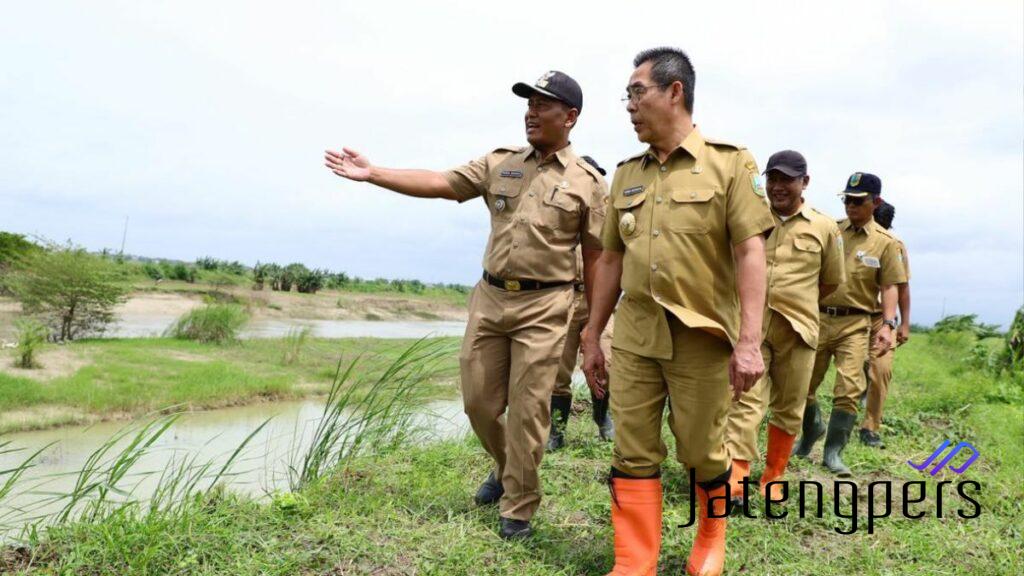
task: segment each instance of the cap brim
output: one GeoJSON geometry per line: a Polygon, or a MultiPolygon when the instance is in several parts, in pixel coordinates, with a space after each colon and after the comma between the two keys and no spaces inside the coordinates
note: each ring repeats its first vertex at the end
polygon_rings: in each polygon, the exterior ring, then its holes
{"type": "Polygon", "coordinates": [[[790,167],[786,166],[774,166],[766,169],[762,174],[766,175],[773,170],[779,171],[787,176],[795,178],[796,177],[801,177],[806,175],[805,173],[790,167]]]}
{"type": "Polygon", "coordinates": [[[563,99],[556,95],[550,92],[529,84],[518,82],[512,86],[512,92],[516,95],[523,98],[528,98],[536,94],[539,94],[556,100],[565,103],[563,99]]]}
{"type": "Polygon", "coordinates": [[[861,197],[866,197],[871,195],[871,192],[852,190],[845,190],[838,195],[842,196],[861,197]]]}

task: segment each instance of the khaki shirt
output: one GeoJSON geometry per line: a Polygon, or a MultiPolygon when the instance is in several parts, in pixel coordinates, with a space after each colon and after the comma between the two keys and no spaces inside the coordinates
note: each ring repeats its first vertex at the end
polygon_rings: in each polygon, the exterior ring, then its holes
{"type": "Polygon", "coordinates": [[[818,342],[819,316],[819,284],[837,285],[845,281],[843,244],[839,238],[840,232],[834,220],[812,208],[805,201],[799,211],[784,222],[773,210],[775,226],[766,243],[768,291],[767,296],[767,307],[783,315],[808,346],[816,349],[818,342]]]}
{"type": "MultiPolygon", "coordinates": [[[[911,275],[909,264],[908,254],[904,242],[889,228],[888,233],[898,242],[899,250],[898,257],[904,266],[906,277],[906,282],[909,282],[911,275]]],[[[880,294],[879,297],[876,301],[876,305],[873,311],[874,314],[880,314],[883,312],[882,308],[880,294]]]]}
{"type": "Polygon", "coordinates": [[[569,145],[542,162],[538,159],[539,153],[528,147],[499,149],[444,174],[461,203],[482,195],[491,213],[491,231],[483,261],[483,268],[492,275],[508,280],[536,280],[544,282],[571,282],[583,273],[577,270],[577,245],[601,250],[600,233],[604,218],[607,187],[603,178],[591,165],[577,156],[569,145]]]}
{"type": "Polygon", "coordinates": [[[869,312],[874,310],[879,297],[881,286],[902,283],[907,281],[906,269],[901,261],[902,257],[897,239],[872,219],[863,228],[857,229],[849,221],[844,219],[839,224],[844,245],[845,261],[847,280],[821,302],[822,306],[850,307],[869,312]]]}
{"type": "Polygon", "coordinates": [[[619,163],[611,188],[610,206],[602,234],[605,249],[624,252],[621,284],[624,294],[618,307],[614,346],[650,358],[672,359],[672,340],[664,310],[668,310],[688,327],[702,329],[734,344],[738,338],[740,318],[733,245],[770,230],[774,225],[755,161],[745,148],[705,138],[695,128],[661,165],[650,150],[619,163]]]}

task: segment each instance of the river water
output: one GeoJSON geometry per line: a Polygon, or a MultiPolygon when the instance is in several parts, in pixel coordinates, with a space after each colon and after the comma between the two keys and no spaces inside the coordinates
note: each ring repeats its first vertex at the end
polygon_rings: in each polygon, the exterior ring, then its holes
{"type": "MultiPolygon", "coordinates": [[[[429,336],[463,336],[466,322],[456,321],[385,321],[341,320],[253,319],[242,330],[240,336],[244,338],[267,338],[284,337],[291,331],[307,327],[311,329],[313,337],[334,338],[352,338],[359,337],[416,339],[429,336]]],[[[118,315],[118,321],[110,326],[102,335],[109,338],[132,338],[160,336],[178,317],[174,314],[141,314],[123,313],[118,315]]]]}

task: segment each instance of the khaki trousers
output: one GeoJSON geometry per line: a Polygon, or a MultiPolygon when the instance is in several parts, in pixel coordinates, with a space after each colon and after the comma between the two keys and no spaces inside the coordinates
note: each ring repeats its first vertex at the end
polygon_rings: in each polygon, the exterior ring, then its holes
{"type": "Polygon", "coordinates": [[[810,381],[816,353],[792,327],[791,323],[780,313],[769,309],[765,316],[765,336],[761,349],[766,369],[763,377],[736,402],[732,403],[729,410],[726,438],[727,446],[733,459],[752,461],[760,459],[757,444],[758,430],[766,409],[770,406],[772,414],[770,423],[789,434],[800,433],[808,386],[810,381]]]}
{"type": "MultiPolygon", "coordinates": [[[[553,396],[572,396],[572,375],[579,361],[581,333],[589,319],[589,311],[584,292],[575,292],[572,316],[569,326],[566,342],[560,362],[553,392],[553,396]]],[[[606,369],[610,364],[612,354],[611,345],[614,318],[612,317],[601,337],[600,342],[606,361],[606,369]]]]}
{"type": "Polygon", "coordinates": [[[835,317],[822,313],[820,320],[819,343],[808,390],[807,403],[817,402],[815,394],[834,356],[836,367],[836,376],[834,385],[833,408],[857,414],[859,406],[859,399],[866,387],[866,378],[864,372],[864,365],[869,351],[870,337],[870,317],[866,314],[856,314],[847,316],[835,317]]]}
{"type": "Polygon", "coordinates": [[[694,468],[697,481],[705,482],[716,479],[728,470],[731,460],[725,446],[725,427],[731,395],[728,368],[732,348],[729,343],[701,330],[688,328],[673,316],[668,315],[674,354],[671,360],[649,358],[614,347],[610,383],[611,410],[616,427],[612,466],[630,476],[649,477],[657,473],[668,452],[661,435],[666,397],[670,405],[669,426],[676,440],[677,459],[686,466],[694,468]]]}
{"type": "MultiPolygon", "coordinates": [[[[892,379],[894,358],[896,347],[895,337],[891,349],[879,354],[872,350],[869,357],[867,377],[870,382],[867,392],[866,412],[861,427],[876,432],[880,429],[884,407],[892,379]]],[[[882,326],[882,315],[872,315],[870,341],[874,343],[874,338],[882,326]]]]}
{"type": "Polygon", "coordinates": [[[501,517],[528,521],[537,510],[541,497],[538,472],[550,428],[550,397],[566,338],[573,293],[571,285],[541,290],[509,292],[480,281],[470,296],[469,318],[460,354],[461,386],[465,411],[478,438],[496,464],[496,478],[500,479],[505,491],[500,504],[501,517]]]}

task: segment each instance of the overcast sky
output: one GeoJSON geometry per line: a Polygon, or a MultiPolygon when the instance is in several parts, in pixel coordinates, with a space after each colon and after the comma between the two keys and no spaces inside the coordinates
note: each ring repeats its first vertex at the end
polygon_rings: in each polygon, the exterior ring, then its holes
{"type": "Polygon", "coordinates": [[[337,178],[322,166],[322,150],[348,144],[382,165],[446,169],[501,145],[523,144],[523,101],[510,93],[511,84],[557,68],[577,78],[584,90],[584,110],[572,140],[576,151],[592,155],[607,167],[640,150],[620,100],[636,51],[660,44],[687,49],[697,69],[695,119],[704,134],[747,145],[762,166],[771,152],[790,147],[806,154],[812,177],[808,200],[826,213],[843,215],[836,194],[852,171],[872,171],[883,179],[883,196],[896,206],[895,230],[905,239],[911,255],[915,322],[930,323],[945,313],[978,312],[985,321],[1006,324],[1024,295],[1024,2],[1010,1],[711,3],[480,2],[39,2],[8,4],[0,21],[0,229],[77,242],[93,250],[120,245],[124,217],[129,216],[127,253],[191,260],[204,255],[243,261],[298,262],[366,277],[410,278],[471,284],[477,280],[489,222],[484,204],[415,200],[337,178]]]}

